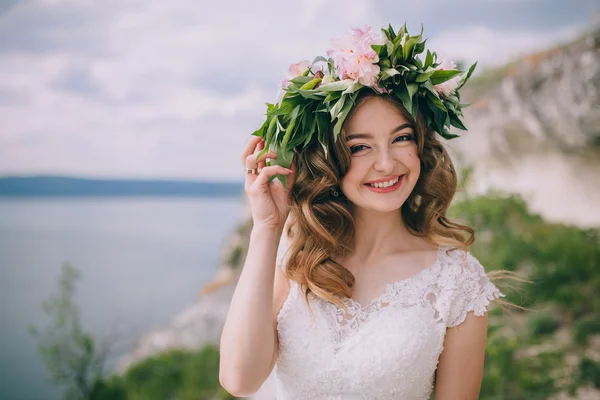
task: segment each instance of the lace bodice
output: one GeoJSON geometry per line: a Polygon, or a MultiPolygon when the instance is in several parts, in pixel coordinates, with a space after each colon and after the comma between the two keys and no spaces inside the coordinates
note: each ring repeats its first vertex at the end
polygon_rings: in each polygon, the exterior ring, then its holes
{"type": "MultiPolygon", "coordinates": [[[[338,306],[310,294],[309,299],[315,317],[312,321],[304,299],[303,289],[295,282],[291,281],[289,294],[277,317],[279,344],[279,355],[274,371],[274,378],[278,400],[342,400],[379,399],[428,400],[433,390],[434,375],[443,346],[446,328],[459,325],[470,311],[479,316],[484,314],[490,301],[503,295],[494,284],[489,281],[481,264],[469,253],[457,249],[446,254],[446,247],[440,247],[435,264],[406,279],[388,284],[384,292],[365,307],[350,299],[342,300],[348,308],[348,313],[338,306]]],[[[281,242],[277,263],[284,266],[285,240],[281,242]]]]}

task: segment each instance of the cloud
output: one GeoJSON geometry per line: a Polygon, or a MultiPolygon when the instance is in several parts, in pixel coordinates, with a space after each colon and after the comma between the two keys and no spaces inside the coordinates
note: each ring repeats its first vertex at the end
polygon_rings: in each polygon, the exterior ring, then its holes
{"type": "Polygon", "coordinates": [[[470,64],[478,60],[479,71],[484,68],[506,63],[514,60],[531,52],[544,49],[562,42],[567,42],[573,39],[580,29],[579,27],[571,26],[547,32],[509,31],[497,30],[482,26],[472,26],[444,31],[427,41],[429,45],[440,53],[446,54],[451,59],[465,61],[470,64]]]}
{"type": "Polygon", "coordinates": [[[450,16],[462,11],[451,5],[426,2],[427,9],[436,4],[436,13],[423,12],[425,6],[401,5],[397,2],[353,0],[346,1],[300,0],[293,3],[272,0],[200,2],[192,0],[175,0],[168,2],[153,0],[87,2],[62,0],[33,0],[16,3],[0,17],[0,173],[56,172],[105,176],[144,176],[241,179],[239,156],[249,136],[262,122],[266,102],[274,101],[278,86],[290,63],[325,53],[329,38],[342,34],[353,26],[368,24],[378,27],[393,21],[406,21],[419,28],[423,16],[429,40],[456,58],[475,57],[489,65],[557,39],[570,28],[556,31],[528,31],[526,25],[515,34],[484,24],[479,17],[474,25],[462,20],[460,28],[450,16]]]}

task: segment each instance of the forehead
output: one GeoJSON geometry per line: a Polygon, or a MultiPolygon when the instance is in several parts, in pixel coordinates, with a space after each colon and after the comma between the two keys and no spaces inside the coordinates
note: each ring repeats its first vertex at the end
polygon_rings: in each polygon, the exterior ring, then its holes
{"type": "Polygon", "coordinates": [[[391,131],[399,126],[409,122],[398,108],[389,101],[378,97],[370,97],[361,104],[358,107],[345,122],[344,127],[346,134],[356,133],[387,134],[391,131]]]}

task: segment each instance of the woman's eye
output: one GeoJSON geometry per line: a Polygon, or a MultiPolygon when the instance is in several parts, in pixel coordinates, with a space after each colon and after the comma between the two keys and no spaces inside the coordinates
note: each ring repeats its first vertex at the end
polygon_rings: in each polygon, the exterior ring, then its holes
{"type": "Polygon", "coordinates": [[[398,136],[395,140],[394,138],[394,142],[401,142],[414,140],[414,136],[412,135],[410,135],[406,134],[408,135],[404,135],[398,136]]]}
{"type": "Polygon", "coordinates": [[[357,152],[365,149],[369,147],[362,145],[351,146],[350,149],[351,153],[354,154],[357,152]]]}

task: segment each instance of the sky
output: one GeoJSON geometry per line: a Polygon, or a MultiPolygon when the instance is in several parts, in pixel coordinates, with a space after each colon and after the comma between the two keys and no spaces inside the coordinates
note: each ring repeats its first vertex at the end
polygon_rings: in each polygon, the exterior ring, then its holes
{"type": "Polygon", "coordinates": [[[398,29],[405,21],[411,33],[419,33],[422,23],[428,47],[456,61],[479,62],[478,71],[507,62],[525,54],[572,39],[598,17],[600,6],[596,0],[292,0],[215,0],[0,0],[0,175],[65,175],[108,178],[156,178],[242,181],[243,171],[240,157],[248,138],[264,121],[265,103],[275,101],[280,83],[291,63],[325,54],[331,38],[348,33],[352,27],[370,25],[377,29],[390,23],[398,29]]]}

